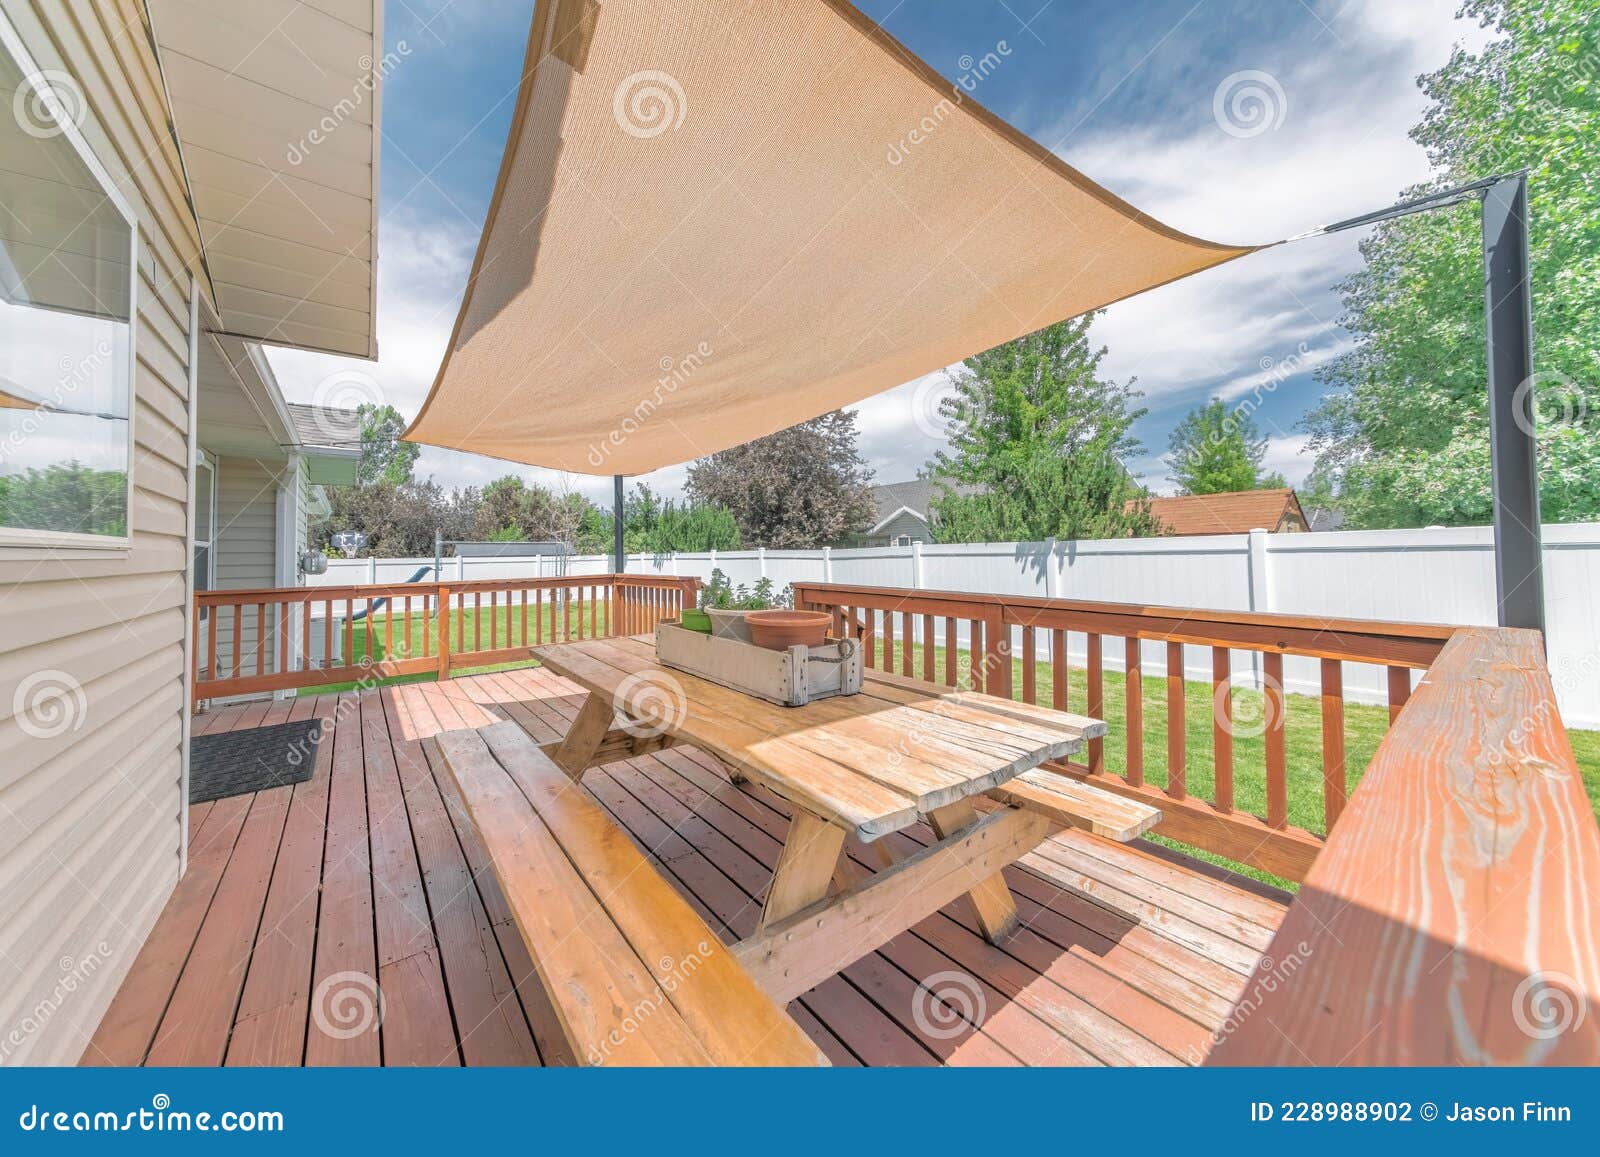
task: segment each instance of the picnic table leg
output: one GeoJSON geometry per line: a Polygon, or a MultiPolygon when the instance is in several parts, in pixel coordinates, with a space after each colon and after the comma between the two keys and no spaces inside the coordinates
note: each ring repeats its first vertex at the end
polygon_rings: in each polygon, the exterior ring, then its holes
{"type": "MultiPolygon", "coordinates": [[[[1019,919],[1014,899],[1002,874],[996,873],[979,882],[968,894],[974,906],[979,926],[987,940],[997,944],[1016,929],[1019,919]]],[[[961,801],[933,810],[927,817],[937,837],[944,839],[977,821],[979,815],[971,802],[961,801]]]]}
{"type": "Polygon", "coordinates": [[[600,695],[590,693],[553,756],[554,761],[576,782],[590,765],[612,723],[614,712],[611,702],[600,695]]]}
{"type": "Polygon", "coordinates": [[[833,878],[833,885],[841,891],[869,878],[875,873],[893,867],[895,858],[886,841],[880,840],[868,843],[852,835],[847,837],[846,850],[840,857],[833,878]]]}
{"type": "Polygon", "coordinates": [[[841,855],[846,834],[842,828],[796,808],[766,899],[760,926],[764,928],[825,898],[841,855]]]}

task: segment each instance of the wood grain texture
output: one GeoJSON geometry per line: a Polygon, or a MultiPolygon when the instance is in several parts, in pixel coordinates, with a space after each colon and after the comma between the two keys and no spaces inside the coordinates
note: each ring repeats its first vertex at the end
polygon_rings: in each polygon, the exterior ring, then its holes
{"type": "Polygon", "coordinates": [[[1298,961],[1273,991],[1245,992],[1238,1029],[1215,1047],[1213,1064],[1439,1065],[1443,1064],[1600,1064],[1600,834],[1558,715],[1539,636],[1532,631],[1467,628],[1451,639],[1386,736],[1266,954],[1277,962],[1298,961]]]}

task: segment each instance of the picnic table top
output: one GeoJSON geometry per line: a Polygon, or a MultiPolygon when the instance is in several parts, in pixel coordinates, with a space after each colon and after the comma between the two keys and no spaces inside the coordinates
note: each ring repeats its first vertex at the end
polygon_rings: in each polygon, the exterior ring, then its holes
{"type": "Polygon", "coordinates": [[[1046,761],[1078,752],[1086,740],[1106,733],[1103,722],[1026,703],[945,687],[869,668],[862,693],[818,700],[800,707],[781,707],[657,663],[651,635],[539,646],[531,651],[546,667],[611,702],[622,716],[715,754],[739,772],[800,807],[870,840],[913,824],[933,810],[989,790],[1046,761]]]}

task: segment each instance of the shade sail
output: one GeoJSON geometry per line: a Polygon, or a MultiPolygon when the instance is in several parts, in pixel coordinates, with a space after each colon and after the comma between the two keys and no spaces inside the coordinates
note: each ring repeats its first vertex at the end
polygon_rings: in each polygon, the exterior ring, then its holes
{"type": "Polygon", "coordinates": [[[970,93],[1008,61],[1001,43],[952,85],[843,0],[560,0],[540,0],[534,15],[520,99],[476,260],[443,366],[407,439],[575,472],[634,475],[735,445],[882,391],[1039,328],[1249,252],[1185,236],[1136,211],[979,106],[970,93]]]}

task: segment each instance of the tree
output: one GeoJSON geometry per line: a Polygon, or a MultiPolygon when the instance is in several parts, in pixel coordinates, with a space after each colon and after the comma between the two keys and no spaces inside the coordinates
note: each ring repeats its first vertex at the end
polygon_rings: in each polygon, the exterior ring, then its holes
{"type": "Polygon", "coordinates": [[[361,454],[357,475],[357,485],[372,485],[381,481],[397,486],[412,481],[414,465],[420,453],[419,444],[399,441],[407,423],[393,406],[365,403],[357,407],[360,422],[361,454]]]}
{"type": "Polygon", "coordinates": [[[954,393],[941,402],[951,450],[938,452],[928,471],[943,484],[941,496],[933,500],[935,535],[940,542],[1037,540],[1052,537],[1081,539],[1159,534],[1146,497],[1122,464],[1141,447],[1129,428],[1146,411],[1131,407],[1138,394],[1132,387],[1100,378],[1099,365],[1106,351],[1089,344],[1093,314],[1060,322],[965,360],[952,377],[954,393]]]}
{"type": "MultiPolygon", "coordinates": [[[[1542,513],[1550,521],[1600,517],[1600,366],[1593,337],[1600,328],[1600,214],[1594,211],[1594,173],[1600,169],[1600,30],[1592,0],[1466,0],[1462,11],[1500,34],[1478,54],[1457,50],[1444,67],[1419,81],[1432,103],[1410,135],[1426,149],[1438,177],[1407,196],[1528,166],[1537,427],[1542,513]]],[[[1485,333],[1479,209],[1470,204],[1386,222],[1361,244],[1364,267],[1340,286],[1354,349],[1325,370],[1331,392],[1305,421],[1317,459],[1314,483],[1334,493],[1353,528],[1492,522],[1486,394],[1485,333]]]]}
{"type": "Polygon", "coordinates": [[[810,548],[837,542],[852,532],[872,524],[875,509],[870,492],[871,474],[858,453],[856,418],[854,412],[836,411],[697,461],[689,468],[686,489],[691,504],[718,507],[730,512],[746,547],[810,548]]]}
{"type": "MultiPolygon", "coordinates": [[[[677,551],[738,550],[741,544],[739,529],[732,514],[725,509],[704,504],[687,503],[680,505],[671,500],[661,500],[645,483],[638,483],[627,497],[624,506],[624,531],[625,549],[630,553],[668,554],[677,551]]],[[[613,519],[607,515],[603,520],[607,544],[611,542],[613,519]]]]}
{"type": "Polygon", "coordinates": [[[1167,463],[1182,494],[1196,495],[1284,487],[1287,483],[1281,474],[1263,475],[1261,467],[1268,445],[1243,405],[1230,412],[1220,398],[1215,398],[1186,415],[1170,436],[1167,463]]]}
{"type": "Polygon", "coordinates": [[[567,544],[580,553],[599,552],[610,541],[603,536],[602,516],[588,499],[571,490],[558,490],[526,482],[517,475],[504,475],[485,486],[473,520],[472,537],[487,541],[555,541],[567,544]]]}
{"type": "Polygon", "coordinates": [[[331,515],[309,529],[309,540],[327,550],[332,533],[357,530],[366,534],[369,540],[359,555],[381,557],[424,557],[433,555],[435,529],[440,529],[446,539],[469,538],[481,499],[476,488],[455,489],[448,492],[430,477],[423,481],[410,481],[397,485],[381,480],[371,485],[328,488],[331,515]]]}

